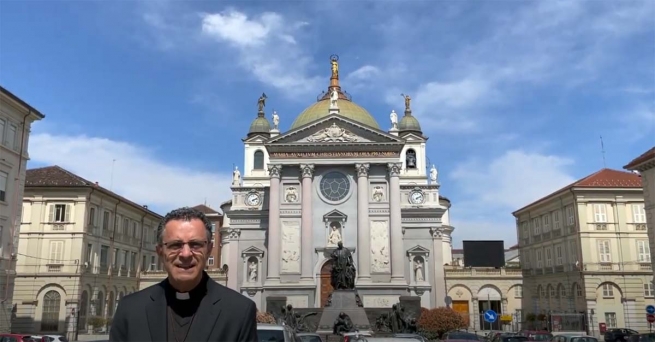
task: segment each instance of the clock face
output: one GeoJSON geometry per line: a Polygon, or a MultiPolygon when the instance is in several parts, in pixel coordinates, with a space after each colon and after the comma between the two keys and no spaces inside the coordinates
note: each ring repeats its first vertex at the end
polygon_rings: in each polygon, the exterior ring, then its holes
{"type": "Polygon", "coordinates": [[[410,199],[411,203],[415,204],[419,204],[423,203],[424,197],[423,193],[419,191],[415,191],[410,194],[410,199]]]}
{"type": "Polygon", "coordinates": [[[260,204],[260,198],[259,194],[255,193],[252,193],[248,195],[246,201],[248,205],[252,206],[256,206],[260,204]]]}

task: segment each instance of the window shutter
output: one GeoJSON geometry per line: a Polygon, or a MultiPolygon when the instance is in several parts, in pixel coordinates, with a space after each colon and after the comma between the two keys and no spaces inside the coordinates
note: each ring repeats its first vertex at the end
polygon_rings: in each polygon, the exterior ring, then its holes
{"type": "Polygon", "coordinates": [[[51,263],[61,263],[63,258],[63,248],[64,242],[62,241],[51,241],[50,248],[50,259],[51,263]]]}
{"type": "Polygon", "coordinates": [[[71,222],[71,218],[70,220],[71,215],[72,205],[68,204],[65,207],[65,222],[71,222]]]}
{"type": "Polygon", "coordinates": [[[49,205],[49,217],[48,222],[54,222],[55,218],[55,206],[56,205],[53,204],[49,205]]]}

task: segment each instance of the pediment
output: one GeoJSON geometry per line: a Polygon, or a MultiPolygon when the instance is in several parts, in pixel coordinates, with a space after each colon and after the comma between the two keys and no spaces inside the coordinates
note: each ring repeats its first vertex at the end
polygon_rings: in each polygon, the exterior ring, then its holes
{"type": "Polygon", "coordinates": [[[242,255],[259,256],[263,256],[264,252],[264,251],[260,249],[253,246],[250,247],[242,251],[242,255]]]}
{"type": "Polygon", "coordinates": [[[402,139],[406,141],[426,141],[427,139],[427,137],[416,135],[418,134],[411,133],[407,133],[402,136],[402,139]]]}
{"type": "Polygon", "coordinates": [[[257,143],[263,143],[270,139],[269,138],[263,135],[255,135],[241,140],[244,142],[257,143]]]}
{"type": "Polygon", "coordinates": [[[422,246],[418,245],[415,246],[411,248],[407,251],[408,255],[429,255],[430,251],[430,250],[422,246]]]}
{"type": "Polygon", "coordinates": [[[343,222],[347,221],[347,215],[335,209],[336,210],[332,210],[324,215],[323,218],[325,223],[326,222],[336,220],[343,222]]]}
{"type": "Polygon", "coordinates": [[[344,143],[352,144],[361,143],[403,143],[404,140],[380,130],[363,125],[337,114],[333,114],[324,118],[285,133],[272,139],[268,140],[267,144],[271,145],[276,144],[300,144],[304,145],[344,143]]]}

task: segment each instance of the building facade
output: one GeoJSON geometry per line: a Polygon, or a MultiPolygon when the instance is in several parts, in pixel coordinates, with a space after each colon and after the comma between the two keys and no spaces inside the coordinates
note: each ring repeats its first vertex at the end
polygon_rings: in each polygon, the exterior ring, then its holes
{"type": "Polygon", "coordinates": [[[14,314],[12,328],[13,332],[36,333],[68,333],[70,341],[76,339],[76,332],[102,331],[110,321],[120,298],[140,288],[140,270],[158,270],[158,258],[155,251],[157,226],[163,218],[147,208],[57,166],[27,170],[14,295],[14,314]]]}
{"type": "Polygon", "coordinates": [[[0,295],[1,299],[0,312],[0,332],[6,333],[10,331],[11,325],[13,294],[15,277],[16,257],[18,245],[18,233],[20,222],[21,207],[25,180],[26,164],[29,159],[28,150],[31,124],[44,118],[43,114],[4,88],[0,86],[0,295]]]}
{"type": "Polygon", "coordinates": [[[603,169],[512,213],[516,217],[524,284],[523,299],[523,312],[535,316],[558,314],[558,325],[552,330],[579,330],[583,320],[574,316],[582,314],[589,332],[597,334],[599,323],[605,323],[608,328],[629,328],[643,331],[649,329],[644,315],[646,305],[655,303],[652,279],[652,268],[649,243],[645,223],[644,200],[641,179],[637,174],[607,169],[603,169]]]}
{"type": "Polygon", "coordinates": [[[299,114],[288,131],[281,133],[279,129],[279,116],[274,111],[272,127],[264,112],[265,96],[260,97],[258,114],[244,140],[244,171],[235,170],[231,201],[221,206],[224,213],[222,259],[228,266],[228,285],[254,300],[260,309],[265,309],[266,296],[286,296],[289,303],[300,308],[324,306],[332,290],[329,279],[331,265],[330,256],[340,240],[352,254],[357,271],[356,287],[365,307],[387,307],[397,302],[400,295],[420,296],[423,307],[444,306],[445,290],[443,264],[450,255],[449,200],[440,196],[436,170],[427,165],[426,137],[422,134],[418,121],[412,116],[410,97],[405,97],[405,113],[401,120],[393,111],[389,130],[383,130],[371,114],[355,103],[339,84],[338,63],[335,57],[332,61],[332,74],[327,92],[319,96],[318,101],[299,114]]]}
{"type": "Polygon", "coordinates": [[[194,207],[196,209],[204,213],[208,219],[211,223],[212,227],[212,238],[213,248],[207,262],[207,270],[215,270],[222,269],[223,264],[221,262],[221,250],[222,246],[220,230],[222,226],[223,220],[223,215],[219,212],[207,206],[207,205],[202,204],[194,207]]]}
{"type": "MultiPolygon", "coordinates": [[[[649,245],[651,249],[655,248],[655,146],[630,162],[624,168],[630,170],[639,172],[641,176],[644,195],[647,231],[649,238],[649,245]]],[[[655,255],[651,255],[651,263],[655,264],[655,255]]]]}
{"type": "Polygon", "coordinates": [[[456,311],[469,319],[469,328],[473,330],[506,330],[517,331],[522,328],[522,299],[523,295],[522,274],[519,263],[518,245],[505,250],[505,267],[501,268],[475,267],[464,267],[464,254],[462,249],[453,249],[452,262],[445,266],[446,287],[451,307],[456,311]],[[483,312],[489,309],[494,309],[503,319],[491,324],[484,321],[483,312]]]}

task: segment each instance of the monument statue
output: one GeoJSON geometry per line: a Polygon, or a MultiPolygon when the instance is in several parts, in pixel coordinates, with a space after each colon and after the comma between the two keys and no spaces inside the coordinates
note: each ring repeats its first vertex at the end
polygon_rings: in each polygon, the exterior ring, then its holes
{"type": "Polygon", "coordinates": [[[338,109],[338,91],[335,89],[337,88],[332,88],[330,92],[330,109],[338,109]]]}
{"type": "Polygon", "coordinates": [[[332,56],[331,57],[331,71],[332,73],[331,78],[338,78],[339,76],[339,75],[338,56],[334,55],[332,56]]]}
{"type": "Polygon", "coordinates": [[[276,111],[274,109],[272,116],[273,121],[274,125],[274,129],[276,130],[280,129],[278,128],[279,124],[279,117],[276,111]]]}
{"type": "Polygon", "coordinates": [[[342,237],[338,227],[336,223],[331,226],[331,228],[330,233],[328,237],[328,244],[334,246],[338,245],[338,243],[342,241],[342,237]]]}
{"type": "Polygon", "coordinates": [[[232,186],[239,186],[240,184],[241,178],[241,174],[237,167],[235,165],[235,168],[233,172],[233,177],[232,186]]]}
{"type": "Polygon", "coordinates": [[[343,247],[343,242],[339,241],[336,248],[331,255],[332,266],[333,264],[331,278],[332,286],[335,290],[344,289],[354,289],[356,271],[354,266],[352,254],[349,250],[343,247]]]}
{"type": "Polygon", "coordinates": [[[249,282],[255,282],[257,279],[257,269],[258,267],[257,262],[253,262],[255,261],[251,262],[250,261],[248,268],[248,276],[249,282]]]}
{"type": "Polygon", "coordinates": [[[262,93],[258,100],[258,111],[263,113],[265,105],[265,100],[266,102],[267,97],[265,93],[262,93]]]}
{"type": "Polygon", "coordinates": [[[392,110],[391,114],[390,112],[390,118],[392,126],[392,129],[397,129],[398,121],[397,112],[396,114],[395,110],[392,110]]]}
{"type": "Polygon", "coordinates": [[[419,259],[418,258],[414,260],[414,264],[415,280],[416,282],[420,282],[425,280],[423,274],[423,262],[419,259]]]}
{"type": "Polygon", "coordinates": [[[333,334],[338,335],[345,333],[352,332],[354,331],[354,325],[351,319],[348,315],[343,312],[341,312],[335,322],[333,326],[333,334]]]}
{"type": "Polygon", "coordinates": [[[401,94],[405,101],[405,111],[411,111],[411,97],[409,95],[401,94]]]}
{"type": "Polygon", "coordinates": [[[296,333],[303,332],[310,332],[316,329],[308,322],[307,318],[318,314],[317,312],[311,312],[304,314],[296,313],[292,305],[288,303],[288,305],[282,307],[281,310],[282,315],[278,321],[278,325],[283,323],[292,328],[296,333]]]}
{"type": "Polygon", "coordinates": [[[437,182],[438,172],[434,164],[433,164],[430,170],[430,179],[432,183],[436,183],[437,182]]]}

